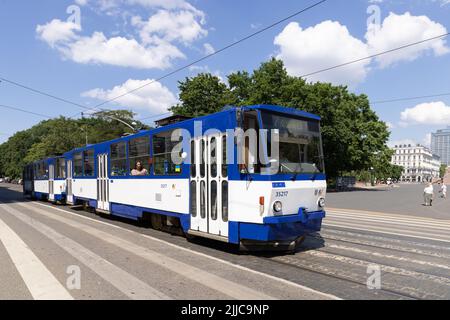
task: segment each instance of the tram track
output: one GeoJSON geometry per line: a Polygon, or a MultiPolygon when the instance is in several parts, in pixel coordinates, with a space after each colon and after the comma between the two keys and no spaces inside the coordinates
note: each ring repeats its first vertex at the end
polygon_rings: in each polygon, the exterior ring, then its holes
{"type": "MultiPolygon", "coordinates": [[[[313,273],[322,276],[349,283],[355,284],[362,287],[367,288],[367,284],[361,281],[355,280],[349,277],[342,276],[320,271],[312,267],[300,266],[296,264],[271,258],[262,258],[262,259],[288,267],[313,273]]],[[[388,295],[398,297],[398,299],[419,300],[417,297],[403,292],[387,289],[383,288],[378,290],[380,292],[388,294],[388,295]]]]}

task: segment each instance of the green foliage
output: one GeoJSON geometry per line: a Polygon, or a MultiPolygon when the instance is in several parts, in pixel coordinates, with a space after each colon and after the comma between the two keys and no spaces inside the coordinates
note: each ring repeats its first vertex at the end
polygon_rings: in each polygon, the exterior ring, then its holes
{"type": "Polygon", "coordinates": [[[446,173],[448,169],[448,166],[445,164],[441,164],[440,169],[440,177],[441,179],[444,178],[446,173]]]}
{"type": "Polygon", "coordinates": [[[193,78],[187,78],[183,81],[179,81],[180,96],[179,98],[181,103],[170,108],[169,110],[176,114],[196,117],[205,115],[219,111],[224,106],[233,103],[233,96],[225,84],[221,82],[219,78],[210,74],[202,73],[193,78]]]}
{"type": "MultiPolygon", "coordinates": [[[[88,143],[92,144],[117,138],[126,133],[131,133],[132,129],[112,118],[119,119],[131,124],[134,120],[134,113],[124,110],[116,111],[103,111],[96,114],[91,118],[83,118],[75,120],[62,117],[54,119],[43,121],[29,129],[17,133],[6,142],[0,145],[0,176],[8,176],[13,178],[20,177],[22,173],[22,167],[26,164],[44,158],[62,154],[72,149],[80,147],[86,144],[86,135],[87,133],[88,143]]],[[[136,128],[148,129],[148,126],[136,121],[136,128]]]]}
{"type": "Polygon", "coordinates": [[[181,103],[171,108],[173,112],[183,115],[192,116],[203,115],[219,111],[224,105],[231,104],[239,106],[257,104],[272,104],[292,107],[320,115],[322,119],[321,123],[327,174],[331,177],[336,177],[343,172],[367,170],[377,165],[377,161],[383,161],[379,169],[380,173],[389,165],[387,143],[389,136],[387,125],[379,119],[375,112],[371,109],[367,96],[351,94],[345,86],[336,86],[326,83],[306,83],[304,79],[288,75],[281,60],[272,59],[264,63],[251,74],[244,71],[235,72],[228,76],[228,86],[220,82],[218,78],[208,74],[200,74],[179,83],[181,103]]]}

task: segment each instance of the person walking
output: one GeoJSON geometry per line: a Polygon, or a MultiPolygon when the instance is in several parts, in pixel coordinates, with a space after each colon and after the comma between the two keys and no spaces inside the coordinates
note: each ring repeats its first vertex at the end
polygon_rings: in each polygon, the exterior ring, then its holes
{"type": "Polygon", "coordinates": [[[442,198],[446,199],[447,193],[447,186],[444,184],[442,184],[441,188],[442,198]]]}
{"type": "Polygon", "coordinates": [[[425,189],[424,190],[424,196],[425,206],[432,206],[432,203],[434,195],[434,189],[432,183],[429,183],[425,189]]]}

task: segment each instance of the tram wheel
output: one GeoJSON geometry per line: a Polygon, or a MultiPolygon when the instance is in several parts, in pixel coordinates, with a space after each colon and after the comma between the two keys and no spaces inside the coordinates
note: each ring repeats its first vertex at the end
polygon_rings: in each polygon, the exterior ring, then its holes
{"type": "Polygon", "coordinates": [[[162,230],[162,219],[161,215],[153,214],[151,216],[151,224],[153,228],[153,229],[158,230],[162,230]]]}

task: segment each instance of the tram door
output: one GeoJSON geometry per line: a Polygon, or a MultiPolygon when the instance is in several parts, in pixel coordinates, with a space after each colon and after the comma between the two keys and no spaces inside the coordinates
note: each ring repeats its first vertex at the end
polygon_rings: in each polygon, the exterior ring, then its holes
{"type": "Polygon", "coordinates": [[[228,238],[228,172],[226,162],[226,134],[217,134],[206,137],[195,138],[191,143],[192,157],[190,191],[191,197],[191,230],[203,232],[228,238]]]}
{"type": "Polygon", "coordinates": [[[101,154],[97,156],[97,208],[104,211],[110,211],[109,204],[109,190],[108,167],[108,161],[107,154],[101,154]]]}
{"type": "Polygon", "coordinates": [[[66,191],[67,197],[66,199],[67,203],[72,204],[73,204],[73,190],[72,183],[73,185],[72,179],[73,175],[72,170],[72,160],[68,160],[67,163],[67,172],[66,177],[67,175],[66,182],[66,191]]]}
{"type": "Polygon", "coordinates": [[[55,201],[54,188],[55,168],[53,164],[50,164],[49,167],[49,200],[51,201],[55,201]]]}

